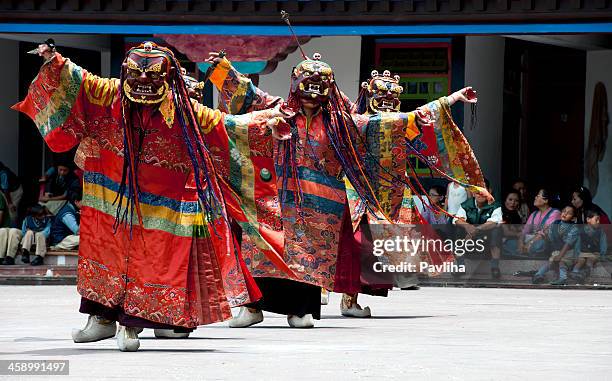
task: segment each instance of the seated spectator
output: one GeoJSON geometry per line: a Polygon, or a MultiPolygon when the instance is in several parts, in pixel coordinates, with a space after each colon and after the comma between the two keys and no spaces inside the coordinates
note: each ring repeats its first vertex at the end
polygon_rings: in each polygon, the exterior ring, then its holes
{"type": "Polygon", "coordinates": [[[23,194],[23,189],[17,176],[7,167],[0,161],[0,190],[4,198],[7,205],[9,215],[10,215],[11,226],[15,226],[17,222],[19,204],[23,194]]]}
{"type": "Polygon", "coordinates": [[[428,223],[432,225],[444,224],[448,224],[448,215],[442,211],[444,207],[445,192],[443,187],[435,185],[430,188],[428,193],[428,197],[432,204],[430,207],[425,206],[422,215],[423,219],[428,223]]]}
{"type": "Polygon", "coordinates": [[[579,283],[584,283],[589,276],[592,270],[600,258],[605,257],[607,250],[607,237],[603,229],[600,225],[601,215],[598,210],[587,210],[585,214],[586,224],[581,226],[579,237],[579,242],[578,246],[579,250],[578,259],[574,268],[573,274],[579,283]]]}
{"type": "Polygon", "coordinates": [[[0,228],[7,228],[11,226],[11,222],[9,210],[9,206],[4,196],[0,194],[0,228]]]}
{"type": "Polygon", "coordinates": [[[538,209],[530,215],[519,239],[516,253],[520,255],[536,256],[543,253],[547,250],[544,230],[546,226],[561,218],[561,213],[558,209],[551,207],[551,202],[553,197],[547,189],[540,189],[534,200],[534,206],[538,209]]]}
{"type": "Polygon", "coordinates": [[[58,211],[53,219],[50,235],[49,243],[53,248],[66,250],[69,249],[74,249],[79,243],[79,222],[80,198],[79,194],[78,199],[69,201],[58,211]]]}
{"type": "Polygon", "coordinates": [[[505,254],[507,255],[508,247],[517,247],[518,239],[520,237],[522,229],[522,219],[519,213],[520,201],[520,195],[518,191],[510,190],[503,199],[504,201],[501,208],[502,212],[502,230],[503,234],[502,239],[502,246],[505,254]]]}
{"type": "Polygon", "coordinates": [[[468,199],[468,193],[466,189],[462,186],[454,182],[450,182],[447,187],[447,189],[445,201],[446,209],[450,215],[455,215],[459,209],[462,203],[468,199]]]}
{"type": "MultiPolygon", "coordinates": [[[[453,223],[465,229],[468,238],[475,239],[483,239],[485,243],[485,250],[489,251],[491,255],[491,274],[494,279],[498,279],[501,275],[499,267],[500,249],[500,245],[496,243],[498,235],[492,231],[499,224],[502,222],[502,210],[497,202],[489,204],[484,196],[477,194],[473,197],[462,203],[454,218],[453,223]]],[[[464,261],[462,256],[457,259],[457,265],[462,265],[464,261]]],[[[492,194],[492,190],[487,180],[485,180],[488,192],[492,194]]]]}
{"type": "Polygon", "coordinates": [[[42,265],[44,256],[46,255],[47,249],[46,243],[49,237],[52,223],[52,219],[49,215],[48,211],[44,206],[36,205],[29,209],[28,214],[24,220],[22,226],[22,231],[23,237],[22,242],[23,256],[23,260],[26,264],[29,260],[30,252],[34,244],[36,247],[36,254],[30,265],[35,266],[42,265]]]}
{"type": "Polygon", "coordinates": [[[46,182],[44,194],[38,200],[45,205],[50,212],[54,215],[61,209],[69,198],[68,191],[77,184],[81,184],[78,178],[73,172],[67,163],[60,163],[54,167],[54,170],[48,170],[46,174],[46,182]]]}
{"type": "Polygon", "coordinates": [[[518,191],[513,191],[508,192],[504,198],[504,202],[501,207],[502,213],[502,220],[504,224],[518,225],[522,224],[522,218],[520,214],[520,195],[518,191]]]}
{"type": "Polygon", "coordinates": [[[20,230],[14,228],[7,227],[3,228],[0,228],[0,265],[15,265],[15,257],[17,253],[21,239],[22,235],[20,230]]]}
{"type": "Polygon", "coordinates": [[[530,208],[528,191],[526,185],[525,181],[519,179],[514,182],[512,186],[513,190],[517,191],[520,197],[520,204],[518,209],[518,213],[521,218],[521,223],[525,224],[530,214],[530,208]]]}
{"type": "Polygon", "coordinates": [[[590,191],[585,187],[581,187],[572,192],[572,202],[573,206],[577,209],[577,224],[586,224],[586,210],[592,210],[597,211],[600,217],[600,223],[605,224],[610,224],[610,219],[602,209],[597,205],[592,202],[592,197],[590,191]]]}
{"type": "Polygon", "coordinates": [[[558,271],[558,278],[550,282],[551,285],[563,285],[567,283],[567,270],[573,266],[575,259],[575,253],[574,249],[579,235],[577,226],[574,223],[576,215],[576,209],[572,206],[566,206],[561,213],[561,219],[554,222],[546,227],[544,231],[545,237],[548,242],[552,252],[548,263],[544,265],[537,271],[532,280],[534,284],[544,283],[546,273],[550,271],[558,271]]]}
{"type": "Polygon", "coordinates": [[[21,236],[19,229],[11,229],[10,217],[9,212],[8,205],[5,200],[4,195],[0,194],[0,264],[10,265],[14,264],[14,258],[16,254],[21,236]],[[19,231],[19,238],[15,241],[11,241],[11,231],[13,230],[19,231]]]}

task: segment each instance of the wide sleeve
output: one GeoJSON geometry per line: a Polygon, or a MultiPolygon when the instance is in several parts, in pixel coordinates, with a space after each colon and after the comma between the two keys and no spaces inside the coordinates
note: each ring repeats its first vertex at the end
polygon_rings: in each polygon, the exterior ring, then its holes
{"type": "Polygon", "coordinates": [[[422,151],[429,150],[424,156],[429,160],[429,164],[434,166],[447,176],[475,191],[474,186],[482,188],[485,186],[483,175],[475,155],[467,140],[452,118],[450,107],[447,97],[443,97],[431,102],[419,108],[432,122],[422,127],[424,134],[422,141],[429,147],[423,147],[422,151]]]}
{"type": "Polygon", "coordinates": [[[258,111],[241,115],[230,115],[217,110],[212,110],[194,101],[194,109],[197,120],[212,157],[229,214],[240,226],[250,241],[280,269],[292,274],[282,259],[284,241],[275,172],[273,165],[273,140],[266,123],[270,117],[271,110],[258,111]]]}
{"type": "Polygon", "coordinates": [[[224,58],[215,68],[212,73],[210,79],[219,91],[219,109],[230,114],[238,115],[254,111],[272,108],[284,100],[280,97],[273,96],[263,91],[254,85],[250,79],[235,69],[228,60],[224,58]]]}
{"type": "Polygon", "coordinates": [[[63,152],[69,150],[90,133],[90,121],[95,117],[110,115],[111,111],[111,105],[117,93],[118,85],[118,80],[97,77],[57,53],[53,58],[43,64],[38,74],[29,87],[26,98],[11,108],[24,113],[33,121],[51,150],[57,152],[63,152]]]}
{"type": "MultiPolygon", "coordinates": [[[[396,223],[421,223],[422,219],[413,201],[411,191],[407,185],[406,169],[408,165],[408,159],[406,141],[413,141],[420,136],[420,131],[416,125],[414,113],[393,113],[381,112],[376,114],[362,115],[353,115],[353,119],[361,134],[356,145],[364,157],[364,165],[369,183],[374,191],[378,205],[370,205],[371,209],[376,209],[376,216],[370,214],[370,220],[390,220],[396,223]]],[[[367,208],[359,198],[352,185],[347,182],[347,197],[354,228],[367,208]]]]}

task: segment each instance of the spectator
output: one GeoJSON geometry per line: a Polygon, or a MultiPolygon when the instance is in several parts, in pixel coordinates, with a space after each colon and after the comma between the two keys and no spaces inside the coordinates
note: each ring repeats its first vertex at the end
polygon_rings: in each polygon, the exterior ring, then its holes
{"type": "Polygon", "coordinates": [[[75,187],[75,184],[81,184],[78,178],[72,171],[68,164],[64,163],[60,163],[54,167],[54,170],[48,170],[46,174],[46,182],[44,194],[39,199],[40,202],[44,204],[50,212],[54,215],[64,206],[69,197],[69,192],[71,188],[75,187]]]}
{"type": "Polygon", "coordinates": [[[579,253],[577,262],[574,268],[574,273],[578,281],[582,284],[589,277],[592,270],[600,258],[605,257],[607,250],[607,237],[603,229],[600,225],[601,215],[598,210],[593,209],[585,211],[586,224],[581,227],[579,237],[579,253]]]}
{"type": "Polygon", "coordinates": [[[18,207],[23,195],[23,189],[17,176],[7,167],[0,161],[0,190],[3,195],[8,207],[8,212],[10,216],[11,225],[14,226],[17,222],[18,207]]]}
{"type": "Polygon", "coordinates": [[[518,210],[520,206],[520,196],[519,192],[515,190],[510,190],[504,198],[504,202],[502,206],[502,220],[503,226],[501,227],[503,234],[501,242],[504,252],[504,254],[508,254],[509,248],[514,248],[516,251],[518,240],[521,234],[522,226],[522,220],[518,210]]]}
{"type": "Polygon", "coordinates": [[[597,211],[600,217],[600,223],[605,224],[610,224],[610,219],[602,209],[597,205],[592,202],[592,197],[590,192],[588,188],[584,187],[580,187],[573,192],[572,197],[572,202],[573,206],[577,209],[577,224],[586,224],[586,217],[585,215],[587,210],[592,210],[597,211]]]}
{"type": "Polygon", "coordinates": [[[11,222],[8,203],[7,203],[5,198],[4,195],[0,195],[0,228],[7,228],[11,226],[11,222]]]}
{"type": "MultiPolygon", "coordinates": [[[[494,279],[498,279],[501,275],[499,267],[500,249],[500,245],[496,243],[498,235],[493,230],[498,224],[502,223],[502,210],[496,201],[490,205],[484,196],[478,194],[462,203],[454,218],[453,223],[465,229],[468,238],[477,239],[483,239],[485,243],[485,250],[489,251],[491,255],[491,274],[494,279]]],[[[457,265],[463,265],[463,258],[462,256],[457,259],[457,265]]],[[[485,180],[488,192],[492,193],[489,182],[485,180]]]]}
{"type": "Polygon", "coordinates": [[[458,184],[454,182],[450,182],[448,185],[446,195],[446,209],[450,215],[455,215],[461,206],[462,203],[468,199],[468,194],[465,188],[458,184]]]}
{"type": "Polygon", "coordinates": [[[441,211],[444,207],[445,191],[443,187],[435,185],[430,188],[428,193],[428,197],[431,201],[432,205],[429,207],[425,206],[422,215],[423,219],[428,223],[432,225],[447,224],[448,222],[448,218],[447,214],[441,211]]]}
{"type": "Polygon", "coordinates": [[[552,196],[548,190],[544,189],[540,189],[534,200],[534,205],[538,210],[534,212],[530,215],[518,241],[517,253],[532,256],[543,253],[547,250],[544,232],[545,226],[549,225],[553,222],[561,218],[561,213],[557,208],[551,208],[552,196]]]}
{"type": "Polygon", "coordinates": [[[551,270],[558,271],[558,278],[550,282],[551,285],[563,285],[567,283],[567,270],[574,264],[575,258],[574,248],[578,239],[578,229],[574,223],[576,215],[576,209],[572,206],[566,206],[561,213],[561,219],[553,222],[544,230],[546,238],[552,251],[549,262],[541,267],[536,273],[532,279],[532,283],[537,284],[544,282],[546,273],[551,270]]]}
{"type": "Polygon", "coordinates": [[[5,200],[4,195],[0,194],[0,264],[10,265],[14,264],[14,259],[21,236],[20,234],[13,248],[11,244],[11,231],[15,230],[19,233],[18,229],[11,229],[11,226],[8,205],[5,200]]]}
{"type": "Polygon", "coordinates": [[[50,245],[60,249],[72,249],[79,245],[79,223],[80,195],[77,200],[71,200],[64,205],[56,214],[52,223],[50,235],[50,245]]]}
{"type": "Polygon", "coordinates": [[[513,190],[517,191],[520,197],[520,204],[518,209],[518,213],[521,218],[521,223],[526,223],[530,213],[529,199],[528,192],[525,181],[519,179],[514,182],[513,187],[512,185],[513,190]]]}
{"type": "Polygon", "coordinates": [[[52,220],[46,208],[40,205],[32,206],[23,222],[22,229],[23,238],[22,242],[23,256],[23,261],[27,263],[29,261],[30,251],[34,244],[36,247],[36,254],[34,258],[31,262],[32,267],[33,266],[43,265],[43,259],[47,252],[46,242],[50,235],[52,220]]]}
{"type": "Polygon", "coordinates": [[[519,191],[512,190],[507,193],[504,199],[504,202],[502,206],[502,219],[504,224],[513,224],[518,225],[522,224],[522,219],[519,212],[521,204],[520,203],[521,197],[519,191]]]}

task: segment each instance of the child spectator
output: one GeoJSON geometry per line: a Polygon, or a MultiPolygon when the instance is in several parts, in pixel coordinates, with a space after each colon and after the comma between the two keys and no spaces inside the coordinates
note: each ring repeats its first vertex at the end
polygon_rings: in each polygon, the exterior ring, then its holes
{"type": "Polygon", "coordinates": [[[601,221],[601,215],[599,210],[593,209],[585,211],[586,224],[581,227],[579,235],[579,242],[578,246],[579,250],[578,260],[571,275],[580,283],[583,283],[589,276],[592,269],[600,258],[606,255],[607,249],[607,237],[603,229],[600,225],[601,221]]]}
{"type": "Polygon", "coordinates": [[[544,229],[544,238],[549,242],[549,247],[553,250],[548,263],[544,265],[537,271],[532,280],[534,284],[544,283],[545,275],[549,270],[558,271],[558,278],[550,282],[551,285],[563,285],[567,283],[567,271],[573,264],[575,260],[575,249],[579,234],[578,229],[574,222],[576,215],[576,209],[572,206],[566,206],[561,213],[561,219],[553,222],[544,229]]]}
{"type": "Polygon", "coordinates": [[[79,245],[79,222],[80,194],[77,200],[72,200],[64,205],[55,215],[51,228],[49,243],[57,249],[72,249],[79,245]],[[65,238],[70,237],[70,239],[65,238]]]}
{"type": "Polygon", "coordinates": [[[15,258],[19,248],[19,244],[21,240],[22,236],[21,230],[14,228],[4,227],[6,228],[0,228],[0,264],[5,265],[15,265],[15,258]]]}
{"type": "Polygon", "coordinates": [[[24,220],[22,226],[22,232],[23,236],[22,245],[24,261],[25,262],[29,261],[30,251],[34,244],[36,247],[36,254],[34,258],[31,262],[32,267],[33,266],[43,265],[43,259],[47,252],[46,242],[49,237],[52,223],[52,218],[48,215],[48,211],[44,206],[36,205],[29,209],[28,214],[24,220]]]}

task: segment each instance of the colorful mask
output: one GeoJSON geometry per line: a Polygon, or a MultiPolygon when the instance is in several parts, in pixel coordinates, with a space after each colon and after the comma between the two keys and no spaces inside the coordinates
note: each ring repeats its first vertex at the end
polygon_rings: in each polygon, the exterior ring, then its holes
{"type": "Polygon", "coordinates": [[[367,103],[368,111],[372,113],[383,112],[396,112],[400,111],[401,102],[399,98],[403,91],[403,87],[399,85],[400,76],[396,75],[392,78],[389,71],[385,70],[381,76],[376,70],[375,70],[371,72],[371,79],[362,83],[362,88],[366,89],[367,103]]]}
{"type": "Polygon", "coordinates": [[[319,53],[315,53],[312,60],[310,59],[300,62],[294,69],[292,73],[291,84],[291,93],[297,95],[302,104],[319,105],[326,102],[329,98],[330,87],[334,81],[333,72],[330,65],[320,60],[321,56],[319,53]]]}
{"type": "Polygon", "coordinates": [[[174,69],[170,63],[170,58],[166,52],[156,49],[158,47],[153,43],[147,42],[142,45],[129,51],[122,66],[123,76],[123,90],[125,94],[132,102],[144,104],[157,104],[162,102],[167,96],[169,89],[169,82],[170,72],[174,69]]]}

